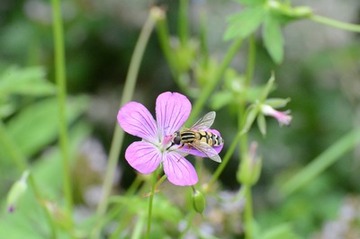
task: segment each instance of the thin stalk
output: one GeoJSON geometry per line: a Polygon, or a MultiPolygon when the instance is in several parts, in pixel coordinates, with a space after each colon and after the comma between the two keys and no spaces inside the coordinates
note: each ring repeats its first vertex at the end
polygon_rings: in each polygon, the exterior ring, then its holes
{"type": "Polygon", "coordinates": [[[248,45],[249,43],[248,52],[248,58],[246,71],[245,86],[248,87],[249,87],[254,75],[255,64],[256,56],[256,46],[254,36],[254,34],[253,34],[247,39],[249,40],[248,45]]]}
{"type": "MultiPolygon", "coordinates": [[[[242,160],[246,158],[248,154],[248,140],[247,133],[243,133],[239,140],[239,149],[240,147],[239,156],[239,166],[238,171],[240,171],[241,165],[241,160],[242,160]]],[[[239,122],[239,129],[243,129],[245,125],[246,119],[244,116],[246,115],[245,112],[246,111],[245,107],[245,101],[244,103],[243,101],[239,107],[239,114],[238,118],[239,122]]]]}
{"type": "Polygon", "coordinates": [[[330,26],[336,28],[353,32],[360,32],[360,25],[346,23],[332,19],[325,17],[317,15],[312,15],[308,18],[316,22],[330,26]]]}
{"type": "Polygon", "coordinates": [[[125,195],[128,196],[132,195],[133,194],[134,194],[141,184],[143,180],[142,179],[139,175],[137,175],[134,180],[130,186],[126,191],[125,195]]]}
{"type": "Polygon", "coordinates": [[[207,39],[207,18],[205,13],[201,11],[200,16],[200,37],[199,35],[200,40],[200,44],[201,54],[206,63],[207,64],[209,60],[209,55],[207,39]]]}
{"type": "Polygon", "coordinates": [[[151,226],[152,216],[153,202],[156,186],[156,179],[158,174],[156,169],[156,171],[153,173],[152,184],[151,192],[149,196],[148,214],[147,223],[147,227],[146,238],[150,238],[151,226]]]}
{"type": "Polygon", "coordinates": [[[167,177],[165,174],[156,182],[155,189],[156,189],[164,182],[167,177]]]}
{"type": "MultiPolygon", "coordinates": [[[[129,70],[125,83],[122,96],[120,103],[120,107],[127,102],[131,100],[134,92],[140,65],[145,49],[147,43],[154,26],[154,20],[150,14],[141,32],[137,43],[135,47],[134,53],[131,59],[129,70]]],[[[98,208],[98,214],[103,214],[105,211],[108,203],[108,199],[116,169],[118,155],[120,153],[124,135],[124,133],[116,123],[116,127],[111,146],[109,156],[109,160],[103,186],[104,193],[101,201],[98,208]]]]}
{"type": "Polygon", "coordinates": [[[215,88],[219,83],[220,82],[225,71],[228,67],[241,46],[243,40],[240,38],[236,40],[235,40],[230,47],[227,52],[216,74],[213,79],[211,79],[202,91],[199,97],[195,103],[193,107],[192,112],[188,120],[189,124],[193,123],[200,113],[207,100],[210,98],[211,94],[215,88]]]}
{"type": "Polygon", "coordinates": [[[172,74],[176,81],[179,77],[179,74],[176,65],[176,61],[174,57],[173,51],[170,44],[171,40],[170,41],[170,36],[166,19],[165,15],[163,18],[159,19],[159,21],[157,21],[156,27],[160,43],[160,46],[169,65],[170,70],[172,74]]]}
{"type": "MultiPolygon", "coordinates": [[[[120,107],[127,102],[131,100],[134,92],[138,74],[141,61],[143,57],[146,45],[153,30],[159,9],[157,8],[152,8],[148,17],[141,32],[138,40],[135,47],[134,52],[132,56],[122,96],[120,103],[120,107]]],[[[102,197],[97,209],[97,216],[99,219],[102,218],[106,211],[108,204],[109,197],[114,179],[117,163],[118,157],[121,150],[124,136],[124,133],[117,124],[116,124],[109,155],[108,163],[106,171],[105,178],[103,185],[103,190],[102,197]]],[[[100,228],[95,227],[93,234],[93,238],[98,238],[100,228]]]]}
{"type": "Polygon", "coordinates": [[[247,185],[244,185],[245,200],[244,218],[245,224],[245,237],[246,239],[250,239],[254,238],[253,223],[253,216],[252,201],[252,197],[251,186],[247,185]]]}
{"type": "Polygon", "coordinates": [[[321,154],[313,160],[308,165],[295,175],[285,182],[281,189],[285,196],[288,196],[307,184],[308,183],[312,182],[314,178],[319,175],[338,160],[340,160],[342,155],[346,153],[350,150],[355,148],[360,142],[360,128],[353,130],[341,138],[332,145],[321,154]]]}
{"type": "Polygon", "coordinates": [[[243,134],[243,132],[241,131],[239,131],[236,136],[232,142],[225,155],[221,164],[220,164],[212,175],[211,179],[210,179],[207,187],[209,190],[212,186],[217,180],[225,168],[229,161],[231,157],[235,150],[238,143],[243,134]]]}
{"type": "Polygon", "coordinates": [[[60,0],[52,0],[53,26],[54,49],[55,61],[55,77],[57,88],[58,117],[59,121],[59,140],[61,152],[62,160],[63,189],[65,196],[67,213],[72,216],[73,206],[72,190],[71,179],[71,172],[69,164],[68,136],[67,122],[66,117],[66,79],[65,56],[64,44],[63,25],[62,19],[61,12],[60,0]]]}
{"type": "Polygon", "coordinates": [[[140,239],[141,237],[141,233],[145,223],[145,218],[143,214],[140,214],[137,222],[135,226],[134,230],[132,234],[131,239],[140,239]]]}
{"type": "MultiPolygon", "coordinates": [[[[248,54],[248,58],[246,70],[245,85],[246,88],[250,87],[251,82],[253,78],[255,65],[256,49],[254,37],[253,33],[249,38],[248,54]]],[[[238,125],[239,129],[243,129],[245,125],[246,120],[245,115],[246,117],[246,99],[242,97],[241,100],[238,113],[238,125]]],[[[247,134],[243,134],[240,138],[239,146],[240,148],[239,156],[240,160],[244,159],[248,154],[248,139],[247,134]]],[[[241,164],[240,162],[239,164],[239,169],[237,170],[240,170],[241,164]]]]}
{"type": "Polygon", "coordinates": [[[186,219],[186,226],[179,236],[180,239],[185,238],[186,234],[189,230],[193,224],[193,220],[196,214],[197,213],[193,210],[189,212],[186,219]]]}
{"type": "Polygon", "coordinates": [[[188,40],[189,34],[188,20],[188,16],[189,0],[180,0],[179,4],[179,8],[178,27],[178,32],[181,44],[184,45],[186,45],[188,40]]]}
{"type": "Polygon", "coordinates": [[[180,90],[184,92],[189,92],[188,88],[187,79],[189,76],[184,72],[181,73],[179,69],[178,64],[176,57],[176,54],[174,54],[174,50],[171,45],[171,41],[167,23],[165,15],[164,17],[160,18],[156,25],[158,35],[160,43],[160,47],[161,47],[166,60],[168,62],[170,71],[176,83],[180,89],[180,90]]]}

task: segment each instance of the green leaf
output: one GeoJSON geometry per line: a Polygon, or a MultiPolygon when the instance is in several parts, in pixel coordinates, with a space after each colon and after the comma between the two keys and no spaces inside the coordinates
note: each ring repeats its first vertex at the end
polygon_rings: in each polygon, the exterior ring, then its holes
{"type": "Polygon", "coordinates": [[[226,91],[222,91],[217,93],[216,93],[212,96],[210,104],[213,109],[217,110],[225,106],[230,103],[234,100],[233,94],[231,94],[231,92],[226,91]]]}
{"type": "MultiPolygon", "coordinates": [[[[58,110],[56,98],[48,98],[50,99],[43,100],[24,109],[15,116],[8,124],[8,131],[24,155],[30,156],[42,149],[46,145],[55,140],[58,133],[58,110]]],[[[67,116],[68,122],[71,122],[86,110],[86,98],[78,97],[68,101],[67,108],[67,116]]],[[[1,144],[0,149],[1,151],[1,144]]]]}
{"type": "Polygon", "coordinates": [[[284,98],[270,98],[265,100],[264,104],[270,105],[271,107],[275,108],[275,109],[284,107],[290,102],[290,98],[282,99],[284,98]]]}
{"type": "Polygon", "coordinates": [[[283,60],[284,51],[283,48],[283,38],[280,24],[275,18],[270,15],[268,15],[264,22],[263,31],[263,38],[265,46],[265,47],[273,60],[275,63],[280,64],[283,60]]]}
{"type": "Polygon", "coordinates": [[[263,136],[265,136],[267,131],[266,126],[266,122],[265,118],[263,114],[259,114],[257,118],[257,123],[260,131],[263,136]]]}
{"type": "Polygon", "coordinates": [[[4,103],[0,102],[0,119],[3,118],[4,118],[10,115],[15,112],[15,106],[13,102],[4,103]]]}
{"type": "Polygon", "coordinates": [[[0,97],[8,96],[13,94],[32,95],[38,96],[51,95],[55,93],[55,87],[51,82],[46,81],[45,76],[45,70],[41,67],[32,67],[26,68],[10,67],[4,72],[0,75],[0,97]]]}
{"type": "Polygon", "coordinates": [[[238,14],[234,15],[229,18],[229,26],[226,31],[224,35],[224,40],[228,40],[239,37],[241,38],[245,38],[255,31],[260,25],[264,19],[265,13],[265,9],[262,7],[253,7],[251,8],[247,8],[238,14]]]}
{"type": "Polygon", "coordinates": [[[237,0],[237,2],[239,2],[241,4],[248,6],[252,6],[259,5],[265,3],[265,0],[237,0]]]}
{"type": "MultiPolygon", "coordinates": [[[[45,154],[41,155],[32,166],[32,174],[36,181],[39,188],[41,188],[43,194],[54,198],[61,194],[63,187],[63,177],[55,177],[53,176],[59,174],[59,169],[62,168],[62,162],[61,160],[62,156],[59,147],[54,147],[45,154]]],[[[74,165],[79,158],[83,157],[79,151],[81,145],[90,134],[91,130],[91,126],[83,122],[80,121],[73,125],[69,134],[69,140],[68,145],[69,151],[72,167],[75,171],[77,169],[74,165]]],[[[74,183],[76,185],[79,183],[77,179],[74,183]]]]}
{"type": "Polygon", "coordinates": [[[274,227],[268,230],[264,233],[262,234],[261,238],[266,239],[275,239],[280,238],[295,239],[299,239],[300,237],[295,234],[290,224],[286,223],[285,223],[274,227]]]}
{"type": "Polygon", "coordinates": [[[259,108],[253,105],[247,109],[245,121],[245,123],[242,130],[243,133],[247,132],[250,128],[255,120],[259,112],[259,108]]]}

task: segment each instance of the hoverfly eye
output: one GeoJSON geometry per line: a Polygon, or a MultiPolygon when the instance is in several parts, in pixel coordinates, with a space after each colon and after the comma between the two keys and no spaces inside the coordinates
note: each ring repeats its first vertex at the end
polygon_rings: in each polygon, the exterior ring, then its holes
{"type": "Polygon", "coordinates": [[[176,136],[176,138],[175,136],[173,140],[174,144],[179,145],[181,141],[181,137],[180,136],[176,136]]]}

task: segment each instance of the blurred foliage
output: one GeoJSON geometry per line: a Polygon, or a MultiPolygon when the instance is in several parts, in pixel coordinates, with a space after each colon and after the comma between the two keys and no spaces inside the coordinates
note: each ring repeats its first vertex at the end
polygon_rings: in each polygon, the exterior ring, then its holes
{"type": "MultiPolygon", "coordinates": [[[[249,138],[258,142],[263,161],[260,180],[254,187],[254,202],[259,238],[308,238],[320,233],[328,222],[336,219],[340,208],[352,194],[354,202],[359,202],[359,149],[347,153],[302,189],[284,199],[279,189],[288,179],[348,132],[359,126],[360,118],[360,71],[360,48],[358,35],[333,31],[327,37],[341,40],[329,43],[315,30],[305,30],[309,25],[288,25],[285,30],[280,28],[296,19],[301,18],[308,13],[285,4],[278,8],[272,8],[272,13],[266,17],[265,10],[258,7],[263,1],[239,0],[247,10],[236,13],[240,8],[229,0],[220,5],[214,1],[193,1],[194,13],[190,16],[194,38],[186,48],[174,40],[174,53],[185,62],[178,70],[191,72],[190,77],[182,80],[193,88],[192,97],[198,96],[197,86],[205,86],[209,78],[214,75],[219,66],[218,59],[223,53],[222,33],[229,40],[240,36],[245,37],[253,33],[263,24],[262,37],[255,36],[256,53],[255,81],[257,85],[246,86],[238,64],[225,72],[224,81],[208,101],[207,107],[218,110],[216,124],[226,142],[231,142],[238,127],[236,106],[245,99],[251,103],[262,90],[261,84],[265,82],[273,69],[276,74],[276,97],[291,98],[288,106],[292,110],[293,120],[291,127],[279,129],[276,120],[267,120],[267,137],[263,138],[257,129],[251,130],[249,138]],[[205,24],[208,32],[208,49],[202,48],[201,33],[196,21],[202,7],[207,7],[209,24],[205,24]],[[211,50],[211,61],[197,60],[197,66],[189,63],[200,54],[211,50]],[[236,23],[248,21],[242,29],[236,23]],[[299,26],[302,36],[296,35],[299,26]],[[230,27],[225,28],[227,18],[230,27]]],[[[56,144],[58,136],[56,89],[53,83],[54,68],[50,1],[30,0],[16,1],[2,0],[0,10],[0,118],[5,127],[4,134],[0,135],[0,154],[1,204],[4,208],[5,194],[24,170],[14,158],[14,152],[10,145],[14,145],[36,179],[43,194],[49,201],[43,202],[58,220],[62,220],[62,180],[59,170],[61,166],[59,150],[56,144]]],[[[66,39],[66,56],[68,88],[70,95],[67,102],[67,117],[70,133],[71,162],[74,166],[80,160],[79,151],[83,142],[91,136],[101,140],[100,145],[108,150],[118,105],[115,99],[119,98],[133,49],[150,3],[138,1],[67,1],[63,2],[66,39]]],[[[154,36],[148,45],[139,75],[139,82],[134,98],[150,106],[154,96],[165,90],[179,90],[166,64],[157,40],[154,36]]],[[[236,172],[238,161],[234,156],[222,175],[217,198],[210,202],[204,214],[212,222],[198,223],[197,235],[216,235],[222,238],[237,238],[242,233],[226,219],[232,218],[241,224],[236,212],[215,206],[218,202],[232,204],[222,195],[226,188],[237,191],[236,172]]],[[[36,203],[36,196],[28,191],[14,214],[1,213],[0,234],[12,238],[44,238],[51,233],[40,205],[36,203]]],[[[140,198],[122,195],[113,198],[114,214],[106,222],[126,219],[129,225],[120,225],[118,230],[125,229],[118,234],[127,237],[138,221],[146,220],[146,197],[140,198]],[[125,207],[126,211],[116,211],[117,206],[125,207]]],[[[178,236],[178,223],[184,216],[184,205],[173,199],[178,208],[161,196],[154,203],[154,220],[167,221],[166,227],[155,225],[153,238],[163,238],[167,235],[178,236]]],[[[87,189],[76,188],[77,202],[76,236],[80,238],[91,229],[94,209],[86,200],[89,184],[87,189]]],[[[161,1],[169,13],[170,32],[174,34],[177,6],[175,2],[161,1]]],[[[133,179],[132,170],[127,165],[116,192],[126,191],[122,184],[133,179]]],[[[247,51],[242,51],[236,59],[235,63],[244,63],[247,51]]],[[[358,218],[348,223],[354,231],[359,231],[358,218]]],[[[68,225],[63,225],[59,238],[66,238],[68,225]]],[[[358,2],[339,3],[335,4],[351,5],[355,9],[360,9],[358,2]]],[[[83,176],[84,167],[74,169],[74,174],[83,176]]],[[[84,177],[93,177],[93,172],[86,172],[84,177]]],[[[212,164],[205,163],[210,172],[212,164]]],[[[131,142],[127,137],[125,144],[131,142]]]]}

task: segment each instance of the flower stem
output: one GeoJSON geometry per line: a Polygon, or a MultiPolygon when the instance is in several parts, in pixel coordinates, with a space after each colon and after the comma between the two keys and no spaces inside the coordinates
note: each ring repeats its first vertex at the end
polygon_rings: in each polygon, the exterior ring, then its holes
{"type": "MultiPolygon", "coordinates": [[[[149,16],[146,21],[143,27],[138,40],[136,44],[134,52],[132,56],[122,96],[120,103],[120,106],[131,100],[134,92],[138,73],[141,61],[148,41],[152,31],[154,27],[154,23],[157,18],[156,15],[159,9],[155,7],[151,9],[149,16]]],[[[114,178],[115,174],[118,157],[123,143],[124,133],[117,124],[116,124],[110,150],[108,163],[104,181],[103,185],[103,189],[102,198],[98,206],[97,211],[97,216],[100,220],[106,211],[108,205],[108,201],[114,178]]],[[[99,228],[95,228],[93,234],[93,238],[98,238],[99,232],[99,228]]]]}
{"type": "Polygon", "coordinates": [[[336,28],[354,32],[360,32],[360,25],[346,23],[332,19],[325,17],[317,15],[311,15],[309,18],[314,21],[320,23],[331,26],[336,28]]]}
{"type": "Polygon", "coordinates": [[[140,213],[136,224],[134,230],[132,234],[131,239],[140,239],[141,237],[141,232],[144,226],[145,222],[145,218],[143,214],[141,213],[140,213]]]}
{"type": "Polygon", "coordinates": [[[242,191],[243,190],[244,190],[245,198],[245,209],[244,213],[245,231],[245,239],[251,239],[254,237],[253,226],[253,218],[252,201],[252,197],[251,186],[249,185],[243,185],[242,191]]]}
{"type": "Polygon", "coordinates": [[[217,180],[225,168],[229,161],[236,148],[238,142],[243,135],[243,131],[239,131],[232,142],[225,155],[222,162],[217,168],[215,172],[213,173],[211,178],[209,181],[207,188],[210,189],[212,186],[217,180]]]}
{"type": "Polygon", "coordinates": [[[293,176],[282,185],[281,189],[285,196],[289,196],[307,184],[307,183],[311,182],[326,169],[337,161],[341,159],[341,156],[357,146],[360,142],[360,127],[352,130],[337,141],[333,144],[321,154],[314,159],[304,168],[293,176]]]}
{"type": "Polygon", "coordinates": [[[254,34],[253,34],[247,39],[249,40],[248,57],[246,72],[245,85],[247,87],[249,87],[254,74],[255,65],[256,51],[256,46],[254,36],[254,34]]]}
{"type": "Polygon", "coordinates": [[[209,98],[211,94],[222,78],[223,75],[226,70],[230,64],[235,55],[238,51],[241,46],[243,39],[239,38],[239,39],[235,40],[230,47],[227,52],[216,74],[213,79],[209,82],[201,92],[200,96],[199,97],[195,103],[191,114],[188,120],[189,123],[193,123],[200,113],[201,110],[209,98]]]}
{"type": "Polygon", "coordinates": [[[151,192],[149,198],[148,212],[147,225],[147,229],[146,238],[150,238],[151,225],[152,215],[153,201],[155,192],[156,184],[156,180],[158,175],[157,170],[153,173],[152,184],[151,192]]]}
{"type": "Polygon", "coordinates": [[[191,211],[187,214],[186,223],[186,225],[184,229],[180,234],[178,238],[182,239],[185,238],[186,234],[190,229],[193,224],[194,216],[195,218],[196,212],[193,210],[191,211]]]}
{"type": "MultiPolygon", "coordinates": [[[[244,217],[245,227],[245,239],[253,239],[253,219],[252,198],[251,185],[243,185],[242,191],[244,189],[245,205],[244,217]]],[[[256,47],[254,38],[254,34],[249,37],[248,61],[247,63],[245,83],[245,87],[250,87],[251,82],[253,78],[254,73],[256,52],[256,47]]],[[[239,142],[240,152],[240,161],[245,160],[248,155],[248,134],[244,133],[240,138],[240,144],[239,142]]],[[[246,102],[247,101],[243,100],[239,109],[239,129],[244,129],[246,122],[246,102]]],[[[239,162],[238,173],[240,172],[242,162],[239,162]]]]}
{"type": "Polygon", "coordinates": [[[68,137],[68,133],[66,117],[66,79],[65,56],[64,44],[63,25],[61,11],[60,0],[52,0],[53,26],[54,49],[55,61],[55,78],[57,86],[58,115],[59,121],[59,141],[61,150],[62,162],[63,188],[65,196],[66,202],[67,214],[72,215],[73,208],[73,204],[70,168],[69,163],[68,137]]]}
{"type": "Polygon", "coordinates": [[[170,43],[171,41],[167,23],[165,15],[163,18],[158,20],[156,26],[156,27],[160,43],[160,46],[169,65],[170,70],[174,78],[177,79],[179,78],[179,74],[176,65],[176,61],[174,57],[170,43]]]}
{"type": "Polygon", "coordinates": [[[188,13],[189,0],[180,0],[179,5],[179,9],[178,28],[178,32],[181,44],[185,45],[187,43],[188,39],[189,32],[188,31],[188,16],[187,11],[188,13]]]}

